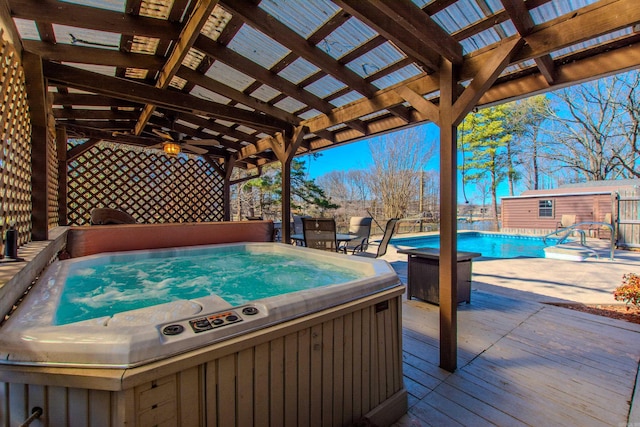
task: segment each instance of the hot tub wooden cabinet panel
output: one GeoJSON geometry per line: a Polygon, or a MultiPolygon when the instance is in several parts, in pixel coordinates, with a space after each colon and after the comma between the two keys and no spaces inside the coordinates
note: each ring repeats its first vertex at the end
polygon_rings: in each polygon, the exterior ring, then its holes
{"type": "MultiPolygon", "coordinates": [[[[439,249],[435,248],[418,248],[420,249],[400,250],[397,253],[408,254],[408,299],[415,297],[433,304],[439,304],[439,249]]],[[[463,302],[470,303],[470,299],[472,267],[472,259],[476,257],[481,257],[481,253],[469,252],[457,252],[457,303],[463,302]]]]}
{"type": "Polygon", "coordinates": [[[403,286],[396,287],[296,319],[142,366],[126,369],[85,368],[0,365],[0,425],[17,425],[24,421],[35,406],[43,408],[45,418],[50,426],[189,426],[249,426],[260,425],[283,426],[323,425],[348,426],[366,416],[379,426],[390,425],[407,411],[407,393],[403,385],[401,329],[401,298],[403,286]]]}

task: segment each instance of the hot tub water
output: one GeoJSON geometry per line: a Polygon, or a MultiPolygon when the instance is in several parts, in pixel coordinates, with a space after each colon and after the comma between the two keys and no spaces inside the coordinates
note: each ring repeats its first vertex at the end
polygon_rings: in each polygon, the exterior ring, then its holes
{"type": "Polygon", "coordinates": [[[61,325],[143,308],[178,300],[190,300],[214,294],[235,307],[251,301],[337,283],[343,283],[365,277],[362,272],[345,266],[329,265],[300,255],[233,251],[221,247],[204,249],[197,248],[186,251],[167,250],[155,252],[153,258],[141,253],[95,256],[71,264],[53,324],[61,325]]]}

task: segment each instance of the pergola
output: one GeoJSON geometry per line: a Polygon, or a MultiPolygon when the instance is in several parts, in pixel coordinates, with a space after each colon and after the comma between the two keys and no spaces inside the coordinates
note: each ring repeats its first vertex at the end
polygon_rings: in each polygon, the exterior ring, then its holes
{"type": "MultiPolygon", "coordinates": [[[[3,31],[23,57],[31,115],[33,183],[46,181],[46,163],[36,154],[44,152],[50,117],[54,117],[57,139],[80,138],[87,141],[63,153],[62,160],[78,156],[101,140],[149,148],[165,141],[167,132],[206,160],[224,179],[224,217],[230,219],[229,190],[233,168],[256,170],[275,161],[282,163],[282,218],[290,215],[290,165],[294,157],[429,121],[440,126],[441,286],[441,367],[450,370],[456,369],[456,210],[457,200],[456,127],[476,107],[501,103],[639,67],[640,63],[640,4],[635,0],[281,0],[69,0],[0,0],[3,31]]],[[[33,240],[47,239],[47,194],[42,186],[33,185],[33,240]]],[[[283,239],[290,237],[289,221],[283,221],[283,239]]]]}

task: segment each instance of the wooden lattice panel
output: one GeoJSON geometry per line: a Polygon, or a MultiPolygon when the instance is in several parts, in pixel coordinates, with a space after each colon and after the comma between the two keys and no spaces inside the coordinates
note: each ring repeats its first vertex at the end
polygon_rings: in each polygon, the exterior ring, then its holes
{"type": "Polygon", "coordinates": [[[47,171],[48,178],[47,181],[47,197],[48,223],[50,228],[59,225],[58,194],[58,162],[56,138],[55,121],[50,109],[48,109],[49,113],[48,120],[47,143],[47,164],[48,162],[47,171]]]}
{"type": "Polygon", "coordinates": [[[171,158],[158,151],[119,146],[115,144],[103,142],[88,150],[68,164],[68,220],[70,225],[78,225],[89,224],[91,211],[95,208],[104,207],[120,209],[132,215],[138,222],[149,223],[221,221],[223,217],[223,180],[210,165],[201,158],[181,155],[176,158],[171,158]]]}
{"type": "Polygon", "coordinates": [[[0,206],[0,231],[3,238],[7,229],[10,224],[15,224],[18,234],[18,246],[30,241],[32,228],[31,221],[31,148],[30,144],[31,124],[25,84],[25,77],[19,56],[12,45],[4,39],[3,35],[0,31],[0,96],[3,100],[0,104],[0,115],[2,146],[0,153],[0,185],[2,189],[2,200],[0,206]]]}

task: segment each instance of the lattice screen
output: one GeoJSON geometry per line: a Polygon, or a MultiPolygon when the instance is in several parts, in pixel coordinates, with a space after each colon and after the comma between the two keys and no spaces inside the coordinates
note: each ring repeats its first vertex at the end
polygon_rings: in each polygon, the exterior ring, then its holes
{"type": "Polygon", "coordinates": [[[14,222],[18,233],[18,246],[30,241],[31,235],[31,212],[32,208],[31,193],[31,146],[30,141],[31,127],[29,109],[27,102],[24,71],[21,65],[19,56],[10,43],[6,41],[0,30],[0,41],[1,45],[0,58],[0,95],[2,99],[0,106],[0,135],[2,139],[2,148],[0,152],[0,184],[2,191],[2,201],[0,205],[0,230],[3,240],[7,227],[14,222]]]}
{"type": "Polygon", "coordinates": [[[59,225],[58,193],[58,162],[55,125],[55,121],[51,109],[48,109],[49,114],[48,119],[47,144],[48,165],[47,170],[47,183],[48,187],[47,191],[48,219],[49,228],[55,227],[59,225]]]}
{"type": "Polygon", "coordinates": [[[132,215],[138,222],[149,223],[223,221],[223,180],[208,163],[201,158],[181,155],[176,158],[171,158],[156,150],[147,150],[103,142],[92,147],[68,165],[68,220],[70,225],[78,225],[89,224],[91,211],[99,206],[120,209],[132,215]]]}

